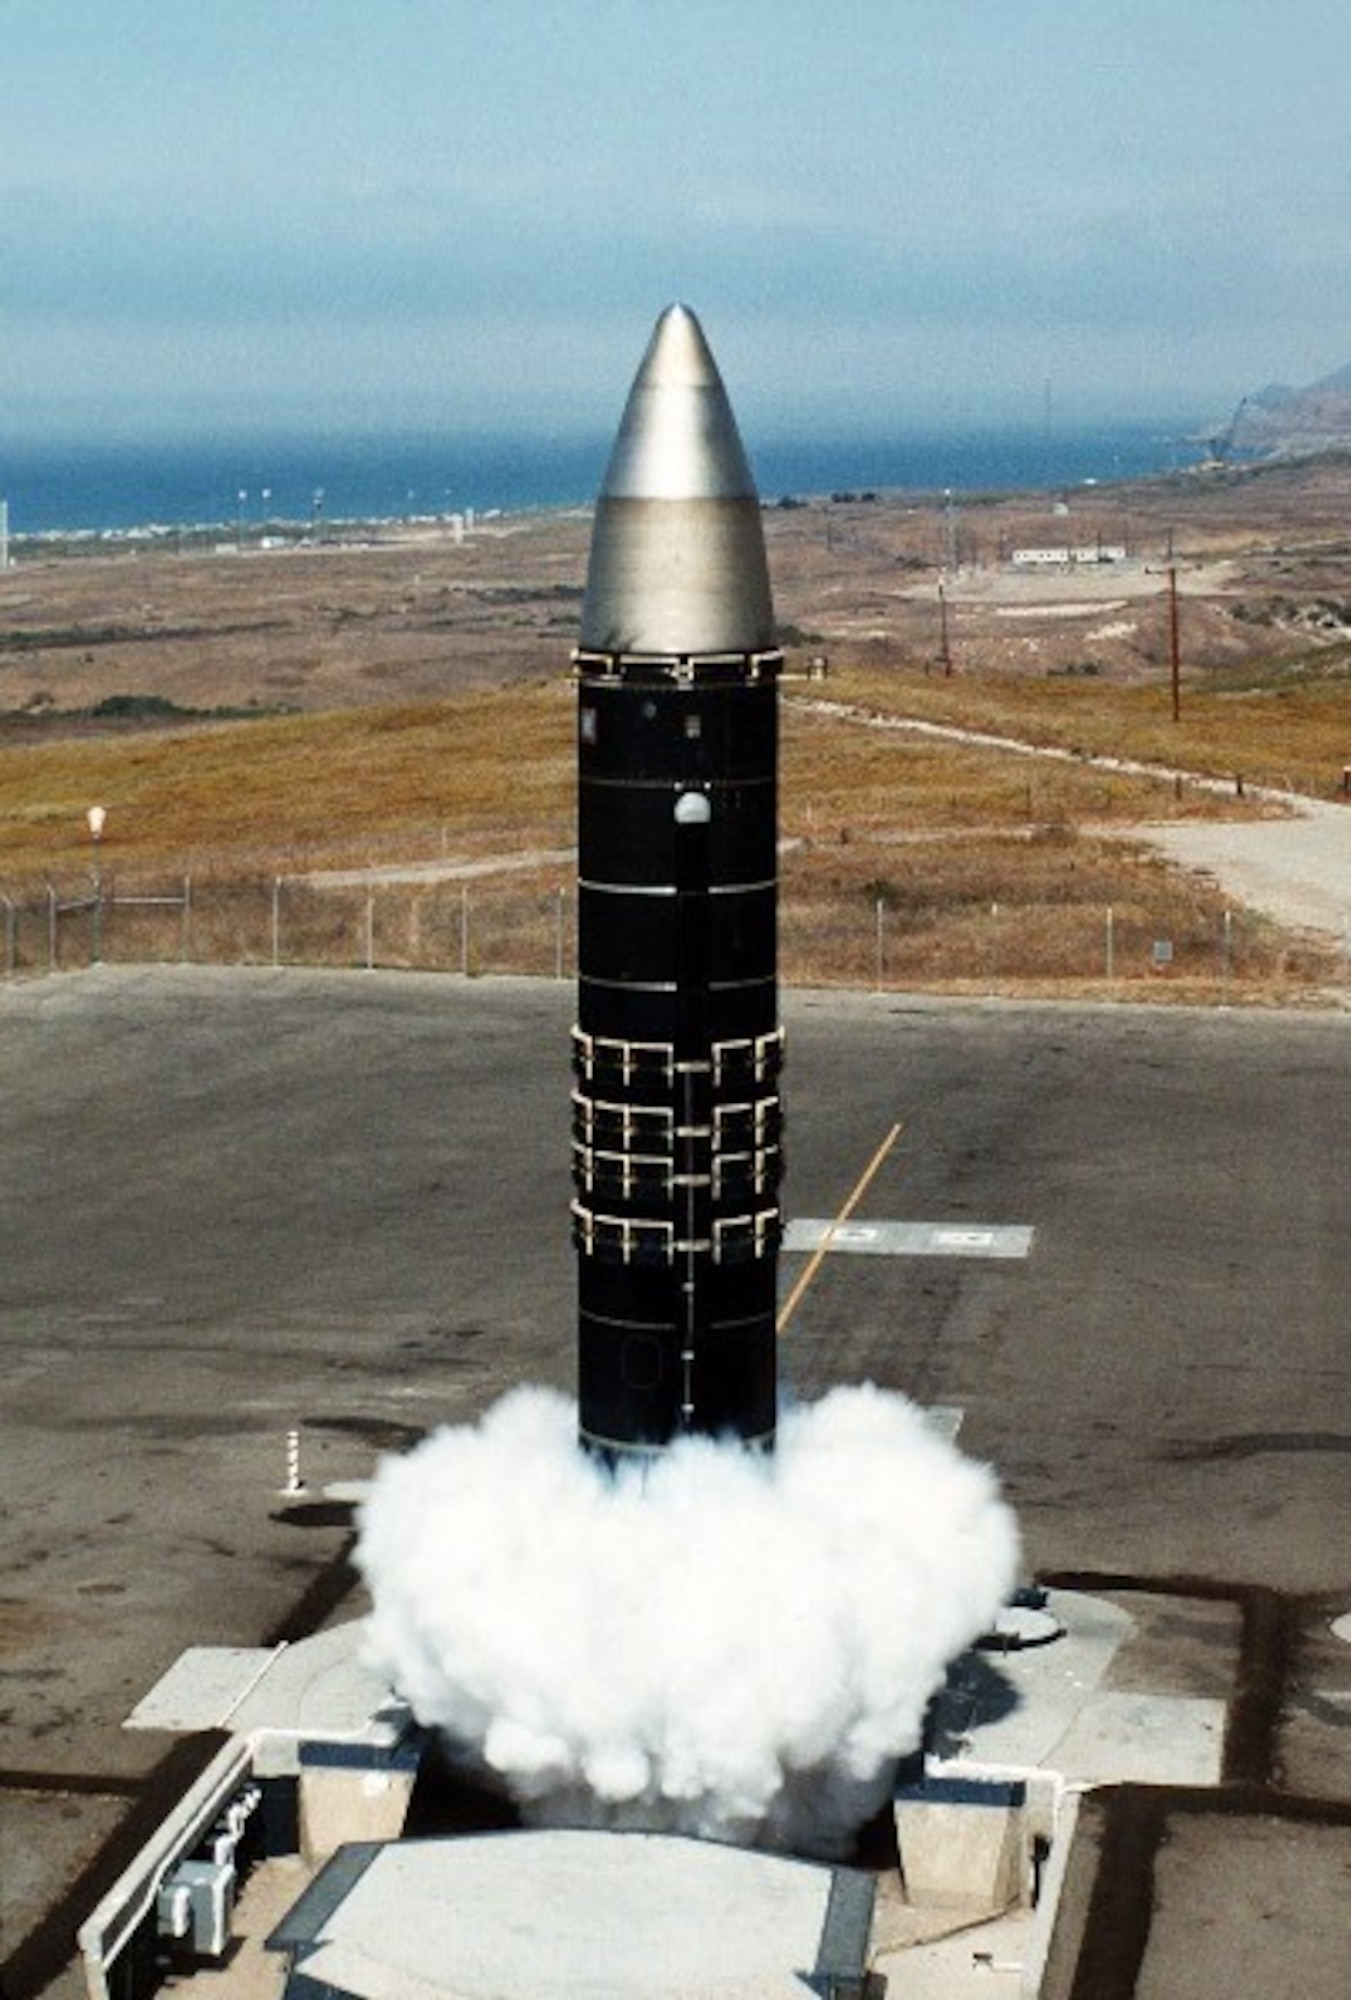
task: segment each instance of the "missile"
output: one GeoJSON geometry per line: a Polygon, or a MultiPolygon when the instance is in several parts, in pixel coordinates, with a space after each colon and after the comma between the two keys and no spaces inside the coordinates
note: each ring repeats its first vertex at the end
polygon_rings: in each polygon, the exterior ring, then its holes
{"type": "Polygon", "coordinates": [[[678,304],[662,313],[633,382],[596,506],[575,670],[577,693],[579,983],[573,1045],[573,1233],[578,1259],[578,1394],[581,1443],[612,1464],[649,1459],[683,1435],[710,1435],[771,1447],[776,1423],[776,1310],[782,1132],[777,971],[778,650],[759,499],[722,379],[695,314],[678,304]]]}

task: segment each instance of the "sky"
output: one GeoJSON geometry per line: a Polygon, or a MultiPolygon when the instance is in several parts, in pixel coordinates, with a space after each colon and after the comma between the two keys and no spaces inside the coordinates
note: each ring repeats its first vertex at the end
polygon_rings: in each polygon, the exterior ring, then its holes
{"type": "Polygon", "coordinates": [[[767,437],[1227,415],[1242,395],[1275,379],[1301,384],[1351,362],[1351,8],[1335,0],[600,0],[0,0],[0,435],[189,433],[254,428],[520,431],[566,436],[610,429],[657,313],[678,298],[699,312],[745,428],[767,437]]]}

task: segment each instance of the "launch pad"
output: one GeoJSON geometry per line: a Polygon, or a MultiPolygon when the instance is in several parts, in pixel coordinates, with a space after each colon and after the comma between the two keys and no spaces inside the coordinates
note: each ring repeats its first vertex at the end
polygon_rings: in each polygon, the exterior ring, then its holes
{"type": "MultiPolygon", "coordinates": [[[[254,1944],[279,1956],[252,1976],[280,1993],[283,1967],[359,1999],[404,1989],[448,2000],[618,1989],[631,1996],[775,1994],[808,1967],[839,2000],[865,1992],[867,1968],[896,1977],[908,1994],[981,1992],[986,1929],[1017,1957],[1021,1993],[1035,1993],[1058,1927],[1083,1928],[1084,1908],[1060,1903],[1081,1797],[1102,1786],[1217,1787],[1222,1778],[1227,1705],[1218,1690],[1238,1676],[1238,1618],[1231,1607],[1057,1590],[1036,1622],[1012,1623],[954,1666],[932,1715],[927,1754],[899,1773],[891,1813],[895,1876],[659,1836],[460,1831],[453,1840],[401,1839],[429,1743],[407,1709],[362,1663],[360,1623],[347,1623],[283,1650],[194,1649],[146,1696],[129,1721],[136,1730],[226,1731],[209,1785],[189,1797],[81,1929],[91,1995],[114,1993],[113,1967],[147,1898],[170,1910],[177,1884],[199,1896],[211,1866],[178,1858],[175,1839],[204,1848],[202,1827],[229,1824],[232,1801],[252,1801],[246,1867],[219,1851],[213,1882],[230,1875],[208,1968],[247,1924],[235,1919],[236,1880],[244,1896],[288,1903],[254,1944]],[[1181,1618],[1191,1624],[1194,1659],[1160,1653],[1160,1637],[1181,1618]],[[1148,1690],[1135,1661],[1151,1660],[1148,1690]]],[[[226,1995],[237,1989],[226,1970],[203,1970],[201,1991],[226,1995]]],[[[191,1957],[180,1954],[175,1984],[192,1988],[191,1957]]]]}
{"type": "MultiPolygon", "coordinates": [[[[567,1242],[512,1221],[566,1207],[566,1173],[534,1107],[565,1093],[569,991],[547,983],[189,969],[103,972],[6,992],[9,1390],[5,1412],[8,1722],[1,1727],[8,1989],[20,1998],[56,1980],[77,1929],[145,1834],[143,1802],[167,1813],[174,1738],[120,1728],[128,1707],[187,1646],[302,1636],[345,1601],[340,1518],[319,1496],[442,1416],[468,1418],[513,1380],[560,1362],[556,1299],[569,1285],[567,1242]],[[276,1498],[295,1421],[314,1502],[308,1530],[276,1498]],[[56,1182],[86,1190],[79,1238],[57,1203],[17,1197],[56,1182]],[[428,1076],[445,1073],[454,1115],[429,1116],[428,1076]],[[240,1268],[236,1217],[253,1212],[251,1269],[240,1268]],[[290,1118],[258,1125],[283,1076],[290,1118]],[[498,1164],[491,1196],[477,1169],[488,1143],[498,1164]],[[68,1857],[78,1835],[104,1874],[68,1857]]],[[[843,1376],[919,1385],[926,1401],[965,1409],[964,1440],[1008,1468],[1035,1573],[1067,1573],[1146,1620],[1115,1668],[1117,1698],[1155,1690],[1224,1701],[1240,1723],[1239,1794],[1227,1775],[1173,1857],[1236,1842],[1277,1894],[1287,1853],[1302,1855],[1297,1924],[1312,1941],[1342,1920],[1320,1868],[1350,1794],[1351,1652],[1327,1628],[1346,1608],[1344,1463],[1331,1448],[1350,1271],[1339,1203],[1325,1174],[1346,1111],[1345,1022],[1334,1016],[972,1006],[807,992],[786,998],[795,1093],[818,1109],[796,1123],[790,1188],[798,1212],[828,1215],[891,1106],[907,1117],[906,1141],[861,1215],[1035,1222],[1035,1255],[1025,1260],[830,1257],[787,1341],[785,1371],[808,1396],[843,1376]],[[1241,1216],[1228,1179],[1205,1171],[1216,1157],[1244,1163],[1241,1216]]],[[[1003,1959],[1018,1955],[997,1924],[964,1946],[1003,1959]]],[[[1093,1787],[1078,1810],[1104,1814],[1116,1794],[1093,1787]]],[[[1185,1947],[1170,1968],[1170,1991],[1187,1996],[1185,1947]]]]}

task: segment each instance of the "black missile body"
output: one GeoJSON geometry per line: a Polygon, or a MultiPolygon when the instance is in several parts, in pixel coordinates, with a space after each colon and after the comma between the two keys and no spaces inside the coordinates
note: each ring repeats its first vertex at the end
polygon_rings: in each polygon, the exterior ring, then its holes
{"type": "Polygon", "coordinates": [[[573,1091],[574,1231],[579,1261],[579,1410],[583,1444],[614,1461],[658,1451],[683,1434],[727,1435],[767,1447],[776,1423],[776,1304],[782,1121],[777,980],[777,750],[779,669],[759,501],[720,376],[695,316],[677,305],[662,315],[633,385],[597,505],[576,669],[578,681],[579,980],[573,1091]]]}

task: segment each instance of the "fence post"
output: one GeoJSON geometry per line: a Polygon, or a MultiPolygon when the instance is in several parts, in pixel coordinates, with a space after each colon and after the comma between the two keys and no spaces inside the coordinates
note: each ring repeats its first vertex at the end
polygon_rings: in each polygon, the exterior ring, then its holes
{"type": "Polygon", "coordinates": [[[275,969],[280,963],[280,906],[282,878],[278,876],[273,879],[271,911],[271,950],[272,964],[275,969]]]}

